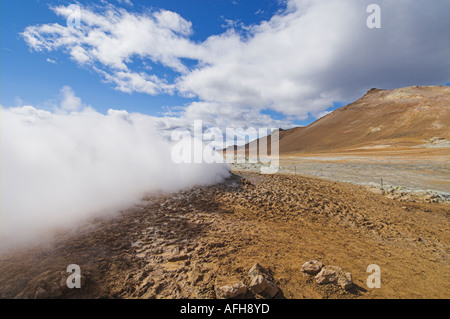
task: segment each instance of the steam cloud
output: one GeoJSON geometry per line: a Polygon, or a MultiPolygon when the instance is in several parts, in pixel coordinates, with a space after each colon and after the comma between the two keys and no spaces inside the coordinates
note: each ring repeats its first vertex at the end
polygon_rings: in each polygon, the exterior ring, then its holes
{"type": "Polygon", "coordinates": [[[1,248],[5,249],[37,241],[53,229],[67,229],[95,214],[111,214],[139,202],[142,197],[149,192],[162,191],[170,192],[193,186],[218,182],[229,175],[229,167],[225,164],[175,164],[171,158],[172,143],[156,131],[152,118],[141,114],[130,114],[125,111],[109,110],[105,116],[89,108],[68,114],[63,108],[53,113],[28,106],[14,108],[2,109],[1,118],[1,248]]]}

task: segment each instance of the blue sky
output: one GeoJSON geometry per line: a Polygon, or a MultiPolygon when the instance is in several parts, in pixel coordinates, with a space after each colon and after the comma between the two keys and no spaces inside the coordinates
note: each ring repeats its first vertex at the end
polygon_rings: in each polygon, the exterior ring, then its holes
{"type": "Polygon", "coordinates": [[[202,119],[210,125],[269,125],[278,126],[307,125],[327,112],[357,99],[373,86],[388,89],[411,85],[444,85],[449,82],[449,32],[448,1],[434,0],[432,7],[425,1],[378,1],[382,9],[382,29],[370,31],[365,24],[367,4],[375,1],[308,1],[300,0],[278,1],[209,0],[109,1],[23,1],[1,0],[1,107],[31,105],[37,108],[51,109],[63,99],[62,87],[70,87],[75,97],[103,114],[110,108],[142,113],[157,117],[186,119],[170,125],[187,125],[194,119],[202,119]],[[57,13],[54,8],[65,8],[74,3],[80,5],[83,35],[67,32],[66,15],[57,13]],[[88,20],[89,13],[100,19],[112,14],[117,20],[117,29],[114,23],[105,27],[88,20]],[[121,41],[131,39],[137,32],[143,32],[144,49],[137,38],[122,46],[121,41]],[[167,49],[156,36],[146,37],[146,33],[171,37],[167,49]],[[96,30],[102,34],[95,43],[86,40],[96,30]],[[42,26],[62,26],[47,32],[42,26]],[[81,50],[89,56],[85,59],[75,54],[81,50]],[[52,43],[52,38],[62,39],[60,44],[52,43]],[[176,28],[166,26],[175,20],[176,28]],[[156,39],[154,46],[149,39],[156,39]]]}
{"type": "MultiPolygon", "coordinates": [[[[155,115],[163,111],[161,106],[175,106],[184,105],[193,100],[174,95],[163,94],[156,96],[139,93],[131,95],[113,90],[110,86],[100,82],[97,76],[85,68],[81,68],[75,64],[64,54],[60,52],[42,53],[33,53],[24,41],[20,35],[29,25],[55,22],[65,24],[65,19],[57,16],[50,10],[51,6],[72,4],[74,1],[35,1],[31,0],[23,1],[6,0],[1,2],[1,73],[2,77],[1,86],[1,103],[5,106],[11,106],[23,103],[45,107],[46,101],[54,98],[62,85],[69,85],[78,93],[80,97],[101,112],[105,112],[109,107],[155,115]],[[57,63],[47,62],[47,57],[57,63]]],[[[250,1],[240,2],[216,0],[197,0],[193,1],[177,0],[133,1],[133,6],[111,1],[118,7],[122,7],[132,12],[137,12],[147,10],[157,10],[161,8],[176,11],[190,21],[195,21],[193,41],[202,41],[212,34],[221,34],[225,29],[226,19],[238,20],[247,24],[253,24],[268,18],[281,7],[275,1],[250,1]]],[[[94,1],[80,1],[81,4],[90,4],[94,1]]]]}
{"type": "MultiPolygon", "coordinates": [[[[109,108],[124,109],[130,112],[138,112],[157,116],[164,112],[164,107],[182,106],[198,99],[195,98],[184,98],[178,95],[163,94],[154,96],[142,93],[136,93],[130,94],[114,90],[110,85],[101,82],[97,76],[87,68],[80,67],[72,62],[66,55],[60,52],[42,53],[32,52],[20,35],[28,25],[47,23],[65,23],[65,19],[57,16],[49,8],[54,6],[74,4],[74,1],[36,1],[32,0],[22,1],[6,0],[1,2],[1,102],[4,107],[28,104],[46,108],[52,102],[63,85],[68,85],[74,89],[83,100],[100,112],[105,113],[109,108]],[[48,58],[56,63],[48,62],[48,58]]],[[[109,1],[117,7],[121,7],[131,12],[140,12],[148,10],[158,10],[162,8],[177,12],[190,21],[194,21],[194,32],[192,37],[193,41],[203,41],[212,34],[219,34],[225,31],[226,20],[232,20],[249,25],[258,23],[262,20],[270,18],[274,13],[284,7],[282,3],[267,0],[255,1],[201,0],[190,1],[178,0],[144,1],[133,1],[133,5],[113,1],[109,1]]],[[[170,69],[160,67],[161,71],[173,75],[170,69]]],[[[90,1],[79,1],[80,4],[89,5],[96,2],[90,1]]],[[[153,63],[152,68],[158,68],[158,65],[153,63]]],[[[96,1],[101,6],[101,1],[96,1]]]]}

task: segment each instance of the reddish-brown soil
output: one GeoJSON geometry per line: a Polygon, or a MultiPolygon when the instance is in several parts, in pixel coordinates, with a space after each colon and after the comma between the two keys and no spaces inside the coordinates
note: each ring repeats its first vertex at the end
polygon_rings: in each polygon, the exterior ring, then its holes
{"type": "MultiPolygon", "coordinates": [[[[400,202],[371,192],[360,186],[301,176],[239,173],[222,184],[198,188],[173,194],[149,197],[139,206],[124,212],[116,217],[90,221],[89,227],[81,227],[77,233],[59,235],[51,244],[2,256],[0,263],[0,297],[8,298],[215,298],[215,288],[221,285],[238,281],[248,282],[248,269],[257,262],[270,269],[275,283],[282,291],[274,298],[450,298],[449,278],[450,208],[449,204],[400,202]],[[302,263],[315,258],[326,265],[336,265],[353,274],[354,288],[348,291],[329,285],[317,285],[312,277],[301,272],[302,263]],[[65,285],[68,264],[80,265],[83,282],[81,289],[68,289],[65,285]],[[368,289],[366,267],[375,263],[381,267],[381,288],[368,289]]],[[[261,297],[250,292],[246,298],[261,297]]]]}

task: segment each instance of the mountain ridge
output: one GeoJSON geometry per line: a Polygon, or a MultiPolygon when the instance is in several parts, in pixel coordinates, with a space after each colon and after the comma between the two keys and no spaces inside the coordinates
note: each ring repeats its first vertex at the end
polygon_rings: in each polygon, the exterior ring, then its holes
{"type": "MultiPolygon", "coordinates": [[[[372,88],[358,100],[335,110],[305,127],[298,127],[286,130],[280,130],[279,137],[280,155],[303,153],[342,152],[360,150],[391,150],[403,148],[450,148],[450,87],[444,86],[411,86],[390,90],[372,88]]],[[[271,136],[250,142],[245,145],[247,156],[249,147],[260,142],[270,143],[271,136]]],[[[231,146],[226,150],[241,149],[245,146],[231,146]]]]}

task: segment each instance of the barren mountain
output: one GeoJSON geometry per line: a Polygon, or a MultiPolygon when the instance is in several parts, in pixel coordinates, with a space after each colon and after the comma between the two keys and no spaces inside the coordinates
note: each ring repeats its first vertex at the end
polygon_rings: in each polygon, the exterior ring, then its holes
{"type": "MultiPolygon", "coordinates": [[[[426,149],[435,152],[448,152],[450,145],[450,87],[440,86],[415,86],[391,90],[371,89],[360,99],[346,106],[340,108],[323,117],[306,127],[300,127],[280,132],[280,154],[311,153],[363,152],[373,150],[395,151],[402,149],[426,149]]],[[[260,140],[265,143],[266,138],[260,140]]]]}

